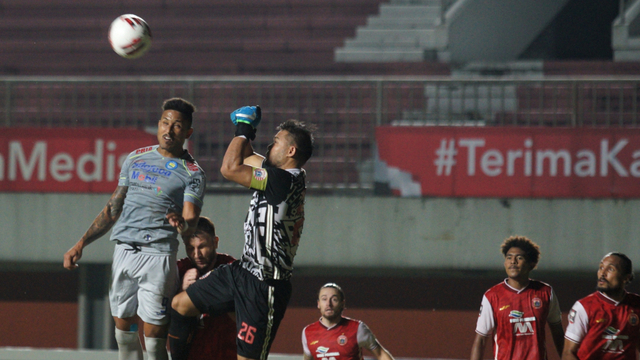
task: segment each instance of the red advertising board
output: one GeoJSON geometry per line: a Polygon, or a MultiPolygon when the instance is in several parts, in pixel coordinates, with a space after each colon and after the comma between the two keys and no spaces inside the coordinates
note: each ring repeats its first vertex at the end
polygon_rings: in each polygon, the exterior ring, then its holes
{"type": "Polygon", "coordinates": [[[89,192],[110,193],[115,189],[121,165],[128,154],[137,148],[157,144],[156,136],[138,129],[82,128],[3,128],[0,132],[0,191],[7,192],[72,192],[76,193],[89,192]]]}
{"type": "Polygon", "coordinates": [[[383,173],[395,194],[405,196],[498,197],[574,198],[640,198],[640,129],[613,129],[464,127],[434,127],[380,127],[375,130],[380,160],[378,173],[383,173]]]}

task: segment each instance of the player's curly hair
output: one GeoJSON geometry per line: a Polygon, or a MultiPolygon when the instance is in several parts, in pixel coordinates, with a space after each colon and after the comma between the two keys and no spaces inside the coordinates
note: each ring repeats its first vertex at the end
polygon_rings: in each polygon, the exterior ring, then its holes
{"type": "Polygon", "coordinates": [[[315,125],[311,124],[308,125],[303,122],[294,119],[290,119],[280,124],[276,129],[280,131],[284,130],[290,133],[293,139],[294,145],[297,151],[294,157],[300,167],[302,167],[313,154],[314,144],[314,138],[313,133],[316,129],[315,125]]]}
{"type": "Polygon", "coordinates": [[[164,101],[162,107],[162,111],[171,110],[179,111],[187,122],[188,128],[192,127],[193,118],[193,114],[196,110],[196,108],[193,104],[186,100],[181,98],[175,97],[176,98],[171,98],[164,101]]]}
{"type": "Polygon", "coordinates": [[[621,265],[623,273],[623,275],[630,275],[629,282],[631,282],[634,278],[633,267],[632,262],[629,257],[622,253],[616,252],[610,252],[603,257],[603,259],[609,256],[617,256],[621,261],[621,265]]]}
{"type": "Polygon", "coordinates": [[[509,237],[505,239],[501,246],[501,250],[502,254],[506,257],[507,253],[510,248],[515,247],[519,248],[525,252],[525,259],[529,262],[535,265],[539,262],[540,256],[540,250],[538,245],[530,239],[524,236],[515,235],[509,237]]]}

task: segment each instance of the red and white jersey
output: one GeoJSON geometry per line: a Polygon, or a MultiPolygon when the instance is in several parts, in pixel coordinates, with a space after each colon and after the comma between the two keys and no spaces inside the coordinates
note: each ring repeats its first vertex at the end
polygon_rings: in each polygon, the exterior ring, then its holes
{"type": "MultiPolygon", "coordinates": [[[[205,360],[209,359],[224,360],[237,360],[236,330],[236,321],[228,314],[223,314],[212,317],[207,314],[202,314],[192,338],[189,353],[188,360],[205,360]]],[[[196,267],[189,258],[183,258],[177,263],[180,280],[181,282],[187,270],[196,267]]],[[[218,253],[214,270],[220,266],[232,263],[236,259],[229,255],[218,253]]]]}
{"type": "Polygon", "coordinates": [[[507,279],[505,281],[491,288],[484,294],[476,329],[476,333],[487,337],[494,333],[494,358],[498,360],[509,360],[513,359],[526,360],[543,360],[547,358],[545,342],[545,328],[546,322],[553,323],[561,322],[561,312],[557,298],[550,285],[532,279],[523,290],[517,290],[507,284],[507,279]]]}
{"type": "Polygon", "coordinates": [[[302,332],[302,341],[304,354],[315,359],[338,360],[363,360],[362,348],[373,350],[379,347],[377,340],[366,324],[358,320],[342,317],[342,321],[328,329],[320,320],[305,327],[302,332]]]}
{"type": "Polygon", "coordinates": [[[596,292],[576,302],[569,313],[569,324],[565,333],[565,338],[580,345],[576,356],[581,360],[590,359],[600,359],[633,360],[637,359],[637,346],[640,340],[640,296],[628,292],[621,302],[617,302],[600,292],[596,292]]]}

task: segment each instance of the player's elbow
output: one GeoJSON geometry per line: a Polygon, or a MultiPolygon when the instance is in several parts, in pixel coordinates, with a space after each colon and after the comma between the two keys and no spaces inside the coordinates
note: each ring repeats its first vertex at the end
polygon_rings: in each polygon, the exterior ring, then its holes
{"type": "Polygon", "coordinates": [[[225,164],[223,163],[220,170],[222,176],[227,180],[228,180],[236,182],[239,177],[240,176],[243,165],[237,166],[239,165],[233,164],[225,164]]]}
{"type": "Polygon", "coordinates": [[[234,172],[232,167],[224,163],[220,169],[221,175],[227,180],[232,180],[234,172]]]}

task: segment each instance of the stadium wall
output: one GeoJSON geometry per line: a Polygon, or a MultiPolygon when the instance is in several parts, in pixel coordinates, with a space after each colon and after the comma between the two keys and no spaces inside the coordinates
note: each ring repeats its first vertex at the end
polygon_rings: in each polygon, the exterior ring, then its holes
{"type": "MultiPolygon", "coordinates": [[[[502,240],[512,234],[526,235],[541,245],[543,252],[543,270],[590,271],[604,253],[615,250],[627,253],[633,259],[640,259],[640,249],[634,243],[640,236],[640,200],[584,199],[505,199],[483,198],[422,198],[307,196],[305,229],[295,264],[300,267],[338,267],[404,269],[476,269],[495,270],[502,261],[498,249],[502,240]]],[[[0,262],[61,262],[63,253],[76,242],[107,202],[109,194],[0,193],[0,225],[4,232],[0,244],[0,262]]],[[[220,251],[239,257],[243,246],[242,224],[246,215],[250,194],[243,192],[239,194],[208,194],[202,214],[211,217],[216,224],[220,240],[220,251]]],[[[92,244],[83,254],[83,262],[108,264],[111,260],[113,244],[105,239],[92,244]]]]}

